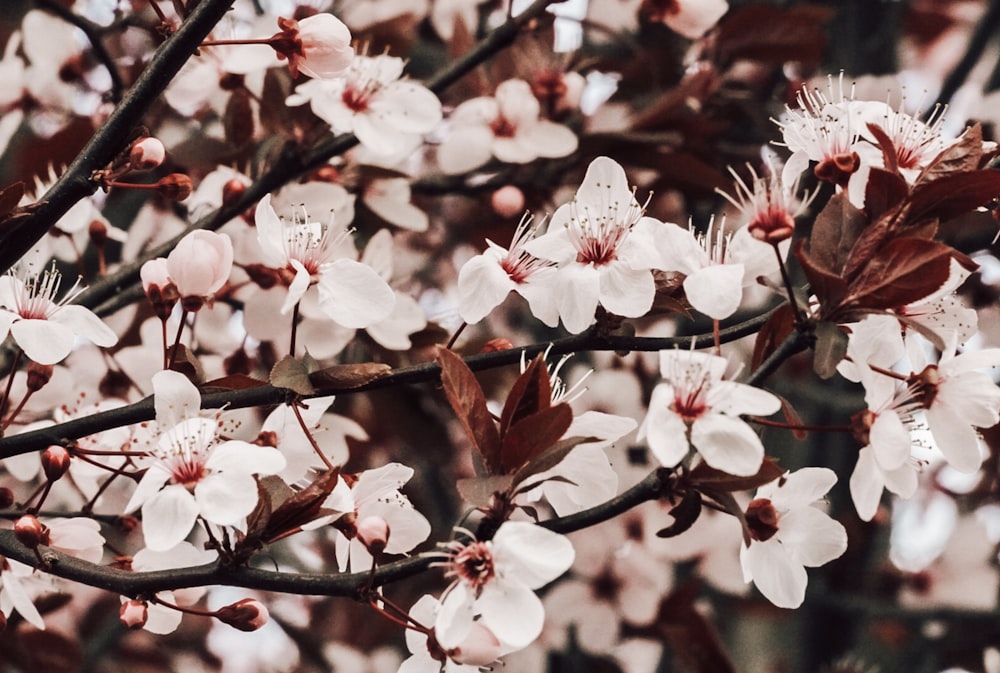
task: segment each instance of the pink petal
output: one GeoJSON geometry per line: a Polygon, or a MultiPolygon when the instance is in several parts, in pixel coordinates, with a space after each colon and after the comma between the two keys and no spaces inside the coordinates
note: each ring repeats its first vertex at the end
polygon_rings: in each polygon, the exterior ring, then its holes
{"type": "Polygon", "coordinates": [[[395,303],[395,294],[373,269],[359,262],[347,259],[339,259],[323,269],[319,284],[319,299],[321,309],[334,321],[345,327],[360,329],[389,317],[395,303]]]}

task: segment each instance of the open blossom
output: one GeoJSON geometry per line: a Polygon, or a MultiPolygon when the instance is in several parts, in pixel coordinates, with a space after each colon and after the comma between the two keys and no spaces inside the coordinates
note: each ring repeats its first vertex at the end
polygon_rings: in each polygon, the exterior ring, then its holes
{"type": "Polygon", "coordinates": [[[305,211],[300,221],[297,216],[289,223],[278,217],[271,205],[269,195],[259,202],[255,216],[258,241],[263,252],[265,263],[274,268],[286,271],[291,278],[288,284],[288,293],[281,309],[282,314],[289,312],[301,299],[311,284],[319,284],[319,306],[329,318],[345,327],[364,328],[389,316],[395,303],[395,296],[392,290],[373,268],[345,256],[344,247],[350,247],[348,230],[334,231],[333,226],[311,221],[305,211]]]}
{"type": "Polygon", "coordinates": [[[777,412],[781,405],[780,400],[772,394],[751,386],[722,379],[729,362],[723,357],[692,351],[660,351],[660,368],[664,381],[654,389],[649,406],[649,411],[639,430],[639,438],[646,438],[653,453],[664,466],[673,467],[686,457],[690,448],[694,448],[709,466],[734,475],[751,475],[757,472],[763,460],[764,449],[759,436],[738,416],[745,414],[766,416],[777,412]]]}
{"type": "Polygon", "coordinates": [[[314,78],[329,78],[341,75],[349,66],[354,55],[350,30],[342,21],[328,13],[319,13],[299,20],[278,17],[278,27],[282,30],[271,38],[270,43],[280,58],[288,60],[290,73],[295,77],[300,72],[314,78]]]}
{"type": "Polygon", "coordinates": [[[560,576],[572,565],[575,554],[569,538],[531,523],[506,521],[500,527],[491,541],[451,542],[445,563],[446,576],[454,579],[443,596],[435,624],[438,640],[446,648],[467,638],[475,623],[481,623],[504,644],[514,649],[525,647],[538,637],[544,623],[544,607],[534,592],[560,576]],[[472,621],[478,615],[478,622],[472,621]]]}
{"type": "Polygon", "coordinates": [[[60,290],[61,274],[53,267],[33,274],[29,267],[19,275],[12,271],[0,278],[0,333],[5,337],[10,334],[28,358],[39,364],[50,365],[61,361],[69,355],[78,336],[104,347],[112,346],[118,341],[115,333],[87,308],[69,303],[84,290],[76,283],[59,302],[56,297],[60,290]]]}
{"type": "Polygon", "coordinates": [[[274,474],[285,468],[285,458],[276,449],[234,440],[224,440],[219,436],[220,424],[217,417],[199,416],[200,396],[196,387],[182,374],[167,369],[153,376],[154,401],[159,434],[149,454],[152,460],[125,509],[127,513],[142,508],[144,540],[152,551],[165,551],[183,541],[199,517],[217,525],[239,527],[257,504],[258,492],[253,474],[274,474]]]}
{"type": "Polygon", "coordinates": [[[344,75],[333,79],[314,79],[299,85],[286,102],[290,105],[300,105],[308,102],[316,115],[330,124],[336,133],[354,133],[362,145],[379,154],[391,154],[410,145],[412,137],[428,133],[438,125],[442,118],[441,103],[431,91],[421,84],[402,78],[405,63],[403,59],[386,55],[370,56],[356,55],[344,75]]]}
{"type": "Polygon", "coordinates": [[[574,333],[581,332],[594,322],[597,305],[618,316],[637,317],[644,315],[652,305],[656,289],[651,269],[661,268],[661,257],[656,248],[655,238],[664,227],[662,223],[645,215],[628,184],[624,170],[618,163],[608,157],[597,157],[590,165],[574,200],[560,207],[552,216],[547,233],[526,244],[524,249],[532,255],[555,262],[558,266],[552,287],[559,314],[567,330],[574,333]]]}
{"type": "Polygon", "coordinates": [[[758,176],[753,167],[748,165],[751,177],[749,186],[731,167],[730,172],[735,180],[736,199],[720,189],[715,190],[738,209],[746,221],[746,227],[752,238],[773,244],[783,241],[791,237],[795,228],[795,218],[804,213],[818,192],[818,190],[800,200],[797,196],[799,181],[798,177],[790,184],[782,181],[780,172],[771,169],[770,175],[758,176]]]}
{"type": "Polygon", "coordinates": [[[461,103],[450,117],[450,131],[438,149],[438,159],[443,171],[450,174],[463,173],[483,165],[492,157],[504,162],[522,164],[541,158],[556,158],[570,155],[578,148],[578,138],[568,127],[540,118],[541,107],[528,82],[517,78],[500,83],[494,97],[480,97],[461,103]]]}
{"type": "Polygon", "coordinates": [[[558,325],[558,309],[555,303],[556,295],[550,284],[555,273],[555,262],[537,257],[526,251],[525,246],[534,239],[537,231],[532,224],[532,216],[525,214],[514,233],[509,250],[487,239],[487,250],[466,262],[460,270],[458,280],[459,302],[459,313],[466,322],[472,324],[479,322],[506,298],[512,290],[528,301],[533,315],[550,327],[558,325]]]}
{"type": "MultiPolygon", "coordinates": [[[[502,645],[493,633],[480,624],[474,624],[461,642],[446,648],[434,638],[433,642],[427,635],[414,629],[407,629],[405,634],[406,644],[411,656],[401,664],[397,673],[477,673],[497,659],[503,651],[502,645]]],[[[423,595],[412,607],[409,614],[411,618],[421,625],[434,623],[441,608],[440,601],[430,595],[423,595]]]]}
{"type": "Polygon", "coordinates": [[[802,468],[760,488],[747,508],[746,516],[751,538],[749,545],[741,546],[740,559],[746,582],[753,581],[764,596],[778,607],[796,608],[803,602],[808,578],[804,567],[818,567],[842,555],[847,548],[847,534],[843,526],[814,505],[836,484],[836,474],[828,468],[802,468]]]}

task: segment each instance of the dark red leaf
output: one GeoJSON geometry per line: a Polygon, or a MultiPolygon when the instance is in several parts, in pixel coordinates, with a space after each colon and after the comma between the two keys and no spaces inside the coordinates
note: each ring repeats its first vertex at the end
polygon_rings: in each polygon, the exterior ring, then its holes
{"type": "Polygon", "coordinates": [[[367,362],[363,363],[336,365],[312,372],[308,376],[310,382],[318,388],[323,389],[349,390],[361,387],[390,373],[392,369],[389,365],[383,363],[367,362]]]}
{"type": "Polygon", "coordinates": [[[268,385],[268,383],[243,374],[233,374],[207,382],[201,386],[202,392],[209,392],[214,390],[223,391],[228,391],[247,390],[268,385]]]}
{"type": "Polygon", "coordinates": [[[812,291],[819,300],[822,314],[828,314],[839,307],[847,293],[847,284],[839,275],[824,268],[816,262],[806,246],[806,242],[804,239],[797,242],[794,249],[794,253],[800,264],[809,282],[812,291]]]}
{"type": "Polygon", "coordinates": [[[983,168],[991,157],[996,154],[996,150],[983,151],[983,139],[981,126],[977,123],[967,129],[958,141],[941,152],[926,166],[916,181],[917,184],[932,181],[953,174],[977,170],[983,168]]]}
{"type": "Polygon", "coordinates": [[[762,61],[778,64],[793,61],[816,63],[822,59],[827,41],[822,25],[833,15],[828,8],[805,5],[783,8],[768,4],[756,4],[733,9],[720,23],[715,36],[718,61],[724,65],[743,59],[762,61]]]}
{"type": "Polygon", "coordinates": [[[688,473],[685,482],[694,488],[715,493],[751,490],[773,481],[784,475],[784,469],[779,466],[774,458],[765,456],[761,466],[756,475],[738,477],[708,466],[705,462],[700,463],[688,473]]]}
{"type": "Polygon", "coordinates": [[[249,92],[241,87],[232,92],[226,106],[223,117],[224,134],[227,141],[236,148],[241,148],[254,137],[254,116],[249,92]]]}
{"type": "Polygon", "coordinates": [[[939,242],[919,238],[903,237],[889,240],[851,283],[850,292],[844,303],[847,308],[886,309],[898,308],[926,297],[939,289],[949,277],[952,248],[939,242]]]}
{"type": "Polygon", "coordinates": [[[655,624],[655,629],[681,663],[681,670],[691,673],[736,673],[736,668],[730,660],[717,633],[702,614],[694,607],[694,603],[699,594],[697,581],[689,581],[677,589],[662,602],[655,624]]]}
{"type": "Polygon", "coordinates": [[[851,204],[844,193],[838,193],[831,197],[816,219],[809,238],[809,255],[813,266],[838,276],[843,270],[853,247],[869,221],[865,214],[851,204]]]}
{"type": "Polygon", "coordinates": [[[499,474],[504,472],[500,438],[495,422],[487,407],[485,395],[473,373],[459,356],[445,348],[438,348],[437,360],[441,368],[441,376],[444,392],[457,417],[463,425],[470,440],[478,452],[489,474],[499,474]]]}
{"type": "Polygon", "coordinates": [[[876,124],[868,123],[867,127],[869,131],[876,139],[877,144],[882,152],[885,170],[894,174],[898,175],[898,156],[897,151],[891,139],[882,127],[876,124]]]}
{"type": "Polygon", "coordinates": [[[568,404],[561,403],[520,420],[509,429],[503,440],[502,457],[503,473],[511,474],[546,451],[560,440],[572,422],[573,414],[568,404]]]}
{"type": "Polygon", "coordinates": [[[323,473],[305,488],[294,493],[274,509],[261,533],[261,540],[265,543],[275,540],[320,516],[322,506],[340,479],[339,470],[332,470],[323,473]]]}
{"type": "Polygon", "coordinates": [[[984,206],[1000,196],[1000,170],[985,169],[948,174],[928,182],[923,182],[914,187],[904,221],[906,225],[916,225],[926,220],[935,218],[945,222],[984,206]]]}
{"type": "Polygon", "coordinates": [[[866,186],[865,197],[865,210],[870,220],[875,220],[884,214],[897,208],[909,194],[909,188],[903,178],[896,173],[872,167],[866,186]]]}
{"type": "Polygon", "coordinates": [[[692,489],[686,492],[678,504],[670,512],[674,520],[672,524],[657,531],[656,536],[663,538],[673,537],[683,533],[691,528],[700,516],[702,508],[702,498],[699,491],[692,489]]]}
{"type": "Polygon", "coordinates": [[[515,382],[508,395],[501,414],[500,427],[500,437],[504,436],[509,428],[522,419],[538,412],[551,406],[551,385],[547,368],[543,355],[535,357],[515,382]]]}
{"type": "Polygon", "coordinates": [[[759,332],[755,341],[751,364],[751,371],[755,371],[785,339],[795,328],[794,321],[795,317],[794,312],[789,304],[783,304],[772,313],[759,332]]]}

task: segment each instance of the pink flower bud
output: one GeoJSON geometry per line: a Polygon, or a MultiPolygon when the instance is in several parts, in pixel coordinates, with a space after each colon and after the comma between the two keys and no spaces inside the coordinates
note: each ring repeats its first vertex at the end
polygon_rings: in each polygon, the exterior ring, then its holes
{"type": "Polygon", "coordinates": [[[314,78],[334,78],[344,73],[350,65],[354,57],[354,50],[351,44],[351,33],[347,26],[331,14],[321,13],[298,20],[278,18],[278,26],[282,31],[271,38],[270,44],[278,53],[279,57],[288,59],[290,71],[294,78],[300,72],[314,78]]]}
{"type": "Polygon", "coordinates": [[[15,501],[15,497],[13,491],[7,487],[0,487],[0,509],[6,509],[12,506],[15,501]]]}
{"type": "Polygon", "coordinates": [[[356,525],[357,537],[371,553],[375,554],[383,551],[389,538],[390,532],[389,526],[385,519],[379,516],[366,516],[358,521],[356,525]]]}
{"type": "Polygon", "coordinates": [[[43,543],[46,537],[45,528],[34,515],[27,514],[19,518],[14,525],[14,530],[16,538],[24,545],[31,548],[34,548],[43,543]]]}
{"type": "Polygon", "coordinates": [[[106,224],[100,220],[94,219],[88,226],[88,234],[90,239],[96,247],[100,247],[104,246],[108,239],[108,228],[106,224]]]}
{"type": "Polygon", "coordinates": [[[154,185],[159,193],[171,200],[178,201],[182,201],[188,198],[193,190],[193,183],[190,177],[181,173],[173,173],[162,178],[154,185]]]}
{"type": "MultiPolygon", "coordinates": [[[[169,278],[173,280],[182,299],[193,298],[199,300],[210,298],[227,282],[233,265],[233,249],[231,240],[227,235],[203,230],[196,230],[184,236],[172,252],[167,256],[166,267],[169,278]]],[[[193,306],[185,302],[185,309],[196,310],[201,306],[193,306]]]]}
{"type": "Polygon", "coordinates": [[[41,461],[44,473],[49,481],[55,481],[61,478],[66,472],[70,465],[71,457],[68,451],[63,447],[54,445],[46,449],[41,455],[41,461]]]}
{"type": "Polygon", "coordinates": [[[146,137],[136,142],[132,147],[130,153],[130,165],[133,170],[138,171],[144,171],[153,169],[161,165],[165,159],[165,149],[162,143],[158,139],[151,137],[146,137]]]}
{"type": "Polygon", "coordinates": [[[122,603],[120,610],[120,620],[123,625],[131,629],[137,629],[141,628],[146,624],[148,616],[148,611],[147,604],[143,601],[133,600],[129,600],[122,603]]]}
{"type": "Polygon", "coordinates": [[[487,666],[495,661],[501,654],[501,643],[491,631],[480,623],[475,622],[464,640],[456,647],[447,653],[450,659],[459,664],[481,667],[487,666]]]}
{"type": "Polygon", "coordinates": [[[494,192],[491,198],[491,203],[495,212],[502,217],[508,218],[515,217],[523,212],[525,204],[525,198],[523,192],[517,187],[513,185],[507,185],[494,192]]]}
{"type": "Polygon", "coordinates": [[[245,598],[231,605],[222,607],[215,613],[215,617],[224,623],[240,630],[248,632],[257,630],[266,624],[269,618],[269,614],[266,608],[260,601],[250,598],[245,598]]]}
{"type": "Polygon", "coordinates": [[[30,362],[27,368],[26,377],[26,386],[29,391],[36,392],[44,387],[51,379],[54,369],[53,365],[42,365],[34,362],[30,362]]]}
{"type": "Polygon", "coordinates": [[[166,258],[155,258],[144,263],[140,269],[140,276],[145,293],[151,304],[159,320],[166,320],[170,315],[174,306],[179,298],[179,294],[176,286],[170,278],[166,258]]]}

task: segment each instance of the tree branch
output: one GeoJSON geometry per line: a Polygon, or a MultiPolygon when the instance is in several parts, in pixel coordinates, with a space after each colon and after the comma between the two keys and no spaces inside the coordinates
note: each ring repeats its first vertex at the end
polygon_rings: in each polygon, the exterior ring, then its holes
{"type": "Polygon", "coordinates": [[[29,215],[12,223],[7,230],[0,232],[0,274],[18,262],[74,204],[93,193],[97,187],[90,179],[94,171],[104,168],[123,147],[123,142],[139,124],[151,104],[162,92],[203,40],[229,9],[234,0],[202,0],[190,16],[169,39],[160,46],[149,64],[111,115],[65,172],[37,203],[37,208],[29,215]]]}
{"type": "MultiPolygon", "coordinates": [[[[532,357],[547,350],[554,355],[591,351],[655,351],[673,348],[707,348],[714,344],[713,334],[705,334],[694,337],[631,337],[602,335],[591,332],[518,348],[469,356],[464,360],[472,370],[483,370],[519,363],[522,356],[532,357]]],[[[136,403],[21,434],[0,438],[0,459],[47,448],[52,445],[64,445],[93,433],[154,419],[155,414],[152,396],[136,403]]],[[[392,370],[386,375],[360,386],[329,386],[319,389],[311,396],[341,395],[398,385],[440,381],[440,368],[434,361],[392,370]]],[[[266,384],[255,388],[202,394],[202,408],[241,408],[280,404],[288,399],[290,391],[266,384]]],[[[764,313],[720,331],[720,342],[726,343],[754,333],[765,323],[770,314],[764,313]]]]}

